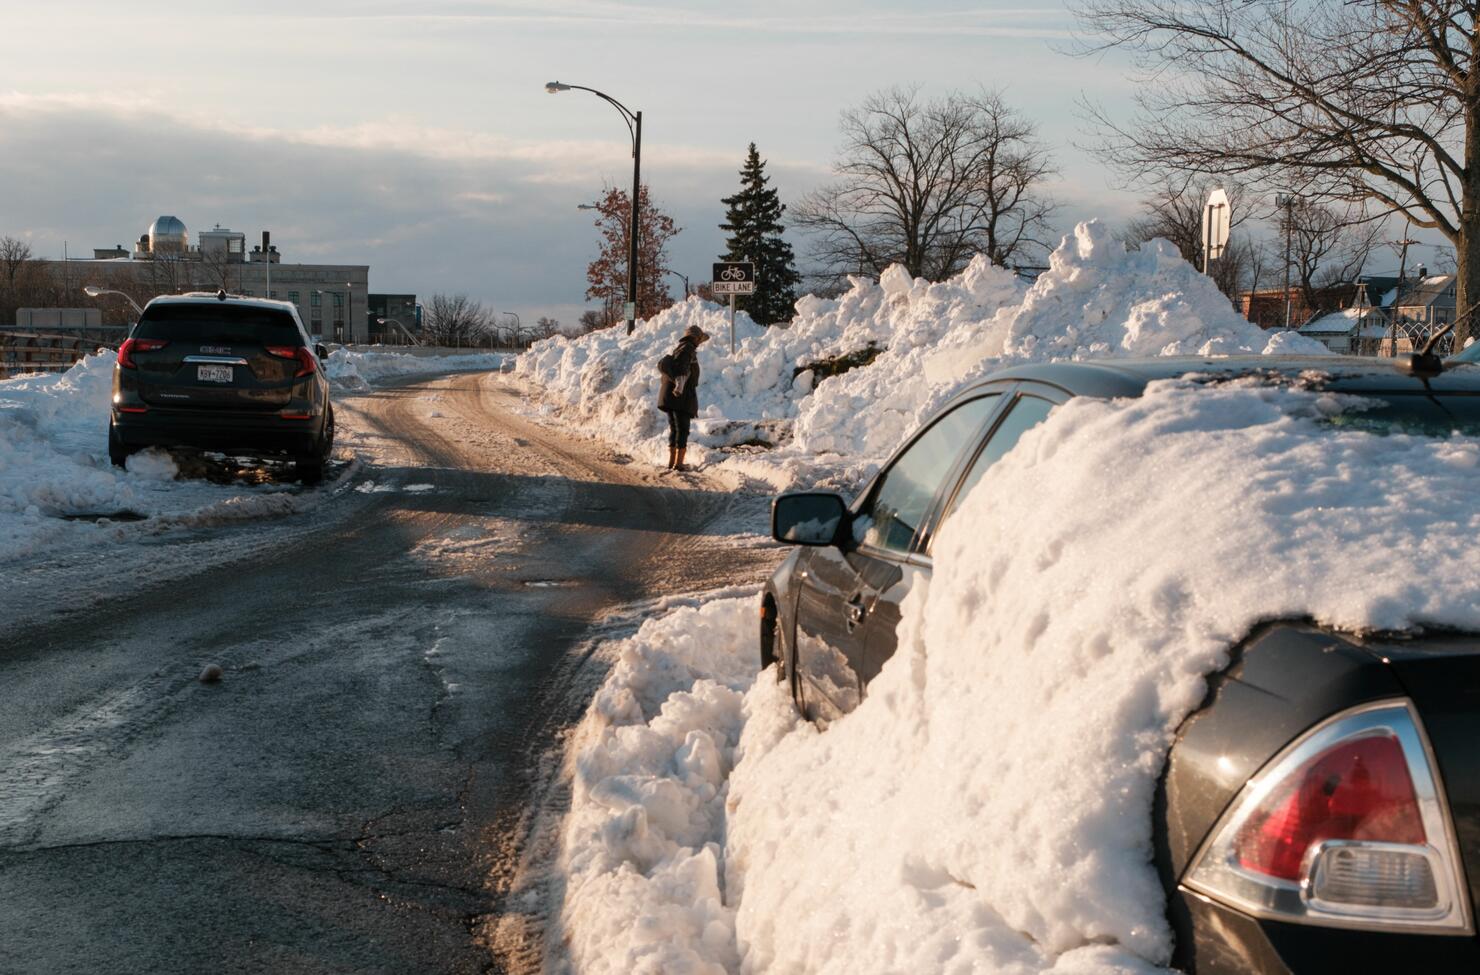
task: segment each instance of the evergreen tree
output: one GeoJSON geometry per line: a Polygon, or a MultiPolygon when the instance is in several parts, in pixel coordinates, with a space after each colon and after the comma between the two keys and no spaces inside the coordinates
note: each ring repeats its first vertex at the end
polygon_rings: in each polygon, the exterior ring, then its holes
{"type": "Polygon", "coordinates": [[[779,221],[786,210],[776,190],[766,187],[769,181],[755,144],[751,142],[741,174],[741,190],[736,195],[722,199],[727,208],[726,220],[719,228],[727,233],[727,252],[719,259],[725,261],[749,261],[755,264],[756,289],[753,295],[738,297],[737,308],[746,311],[757,323],[766,324],[789,321],[794,312],[795,288],[800,279],[795,269],[792,247],[781,237],[785,229],[779,221]]]}

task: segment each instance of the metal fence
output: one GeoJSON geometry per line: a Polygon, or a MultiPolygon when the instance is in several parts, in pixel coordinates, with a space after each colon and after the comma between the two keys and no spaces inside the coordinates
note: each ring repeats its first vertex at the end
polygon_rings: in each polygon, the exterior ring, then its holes
{"type": "Polygon", "coordinates": [[[93,335],[68,334],[11,330],[2,330],[0,334],[0,379],[28,373],[65,371],[85,356],[103,348],[117,348],[117,341],[100,341],[93,335]]]}

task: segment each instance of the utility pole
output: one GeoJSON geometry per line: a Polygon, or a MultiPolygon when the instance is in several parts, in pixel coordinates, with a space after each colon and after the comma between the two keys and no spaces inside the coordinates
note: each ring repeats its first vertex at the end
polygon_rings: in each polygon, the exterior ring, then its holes
{"type": "Polygon", "coordinates": [[[1284,296],[1285,304],[1284,329],[1291,329],[1292,310],[1291,291],[1291,261],[1293,225],[1293,206],[1297,198],[1294,193],[1278,194],[1276,200],[1277,206],[1285,210],[1284,296]]]}
{"type": "Polygon", "coordinates": [[[1390,242],[1392,246],[1400,247],[1400,263],[1398,284],[1395,290],[1389,333],[1388,354],[1392,358],[1398,354],[1396,346],[1398,317],[1406,281],[1406,256],[1409,247],[1419,242],[1406,236],[1398,241],[1390,242]]]}

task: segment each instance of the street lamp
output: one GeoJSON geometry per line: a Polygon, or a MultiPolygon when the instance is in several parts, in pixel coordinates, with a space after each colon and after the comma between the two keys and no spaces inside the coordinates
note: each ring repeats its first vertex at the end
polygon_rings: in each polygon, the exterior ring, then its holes
{"type": "Polygon", "coordinates": [[[419,341],[398,319],[381,317],[377,319],[377,323],[381,325],[394,325],[408,341],[410,345],[420,345],[419,341]]]}
{"type": "Polygon", "coordinates": [[[627,300],[627,331],[630,335],[635,329],[635,317],[638,287],[637,254],[638,223],[640,184],[640,153],[642,122],[641,111],[634,112],[604,93],[591,88],[553,81],[545,84],[545,92],[552,94],[573,90],[587,91],[605,100],[619,111],[628,127],[632,139],[634,168],[629,231],[628,277],[627,300]]]}
{"type": "Polygon", "coordinates": [[[511,336],[512,340],[511,344],[518,346],[522,340],[522,321],[517,313],[505,311],[498,314],[509,315],[515,319],[515,325],[511,336]]]}
{"type": "Polygon", "coordinates": [[[684,296],[686,300],[690,297],[690,287],[689,278],[680,272],[672,269],[666,269],[667,273],[672,274],[681,278],[684,286],[684,296]]]}
{"type": "Polygon", "coordinates": [[[88,285],[83,288],[84,293],[90,297],[96,298],[105,295],[117,295],[123,297],[133,309],[137,315],[142,315],[143,310],[130,295],[121,291],[101,288],[96,286],[88,285]]]}

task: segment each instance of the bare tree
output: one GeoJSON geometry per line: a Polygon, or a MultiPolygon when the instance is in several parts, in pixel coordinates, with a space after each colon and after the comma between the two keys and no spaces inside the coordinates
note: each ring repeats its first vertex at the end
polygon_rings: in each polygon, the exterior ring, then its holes
{"type": "Polygon", "coordinates": [[[615,324],[616,319],[611,319],[602,312],[588,309],[582,312],[578,320],[579,334],[583,334],[598,330],[615,324]]]}
{"type": "MultiPolygon", "coordinates": [[[[1467,310],[1480,296],[1480,37],[1475,0],[1199,0],[1076,0],[1077,13],[1093,34],[1088,50],[1118,47],[1131,51],[1139,64],[1138,118],[1121,125],[1096,110],[1107,156],[1133,173],[1170,165],[1193,173],[1234,176],[1263,189],[1292,191],[1317,202],[1362,206],[1375,215],[1401,213],[1416,226],[1439,231],[1457,247],[1459,307],[1467,310]]],[[[1469,322],[1460,323],[1464,333],[1476,331],[1469,322]]]]}
{"type": "Polygon", "coordinates": [[[199,261],[200,271],[206,290],[225,290],[229,293],[237,293],[241,287],[241,262],[231,260],[231,256],[225,247],[210,249],[201,249],[199,261]]]}
{"type": "Polygon", "coordinates": [[[560,332],[560,324],[558,320],[548,316],[542,316],[537,319],[533,330],[534,338],[538,340],[552,337],[560,332]]]}
{"type": "Polygon", "coordinates": [[[15,237],[5,236],[0,238],[0,274],[7,289],[14,289],[21,269],[33,256],[29,244],[15,237]]]}
{"type": "Polygon", "coordinates": [[[995,264],[1006,265],[1025,250],[1042,244],[1054,206],[1041,192],[1041,184],[1052,171],[1048,154],[1037,140],[1034,125],[1006,105],[999,93],[985,90],[973,95],[954,93],[935,100],[922,100],[916,87],[881,90],[840,116],[844,142],[834,169],[839,180],[804,197],[794,209],[797,226],[812,233],[814,254],[825,274],[837,280],[849,272],[879,274],[891,264],[901,263],[913,275],[938,281],[961,270],[977,252],[986,254],[995,264]]]}
{"type": "Polygon", "coordinates": [[[466,294],[448,295],[439,293],[433,295],[424,311],[422,329],[423,340],[426,344],[445,346],[470,346],[486,342],[493,333],[493,319],[480,302],[470,299],[466,294]]]}
{"type": "Polygon", "coordinates": [[[16,309],[24,306],[26,285],[30,276],[27,272],[32,256],[31,248],[26,242],[9,236],[0,237],[0,326],[8,326],[14,323],[16,309]]]}
{"type": "Polygon", "coordinates": [[[1382,224],[1371,221],[1362,221],[1355,215],[1302,199],[1288,210],[1291,270],[1292,277],[1300,289],[1305,307],[1313,313],[1332,309],[1322,308],[1321,293],[1336,285],[1355,282],[1382,235],[1382,224]]]}

